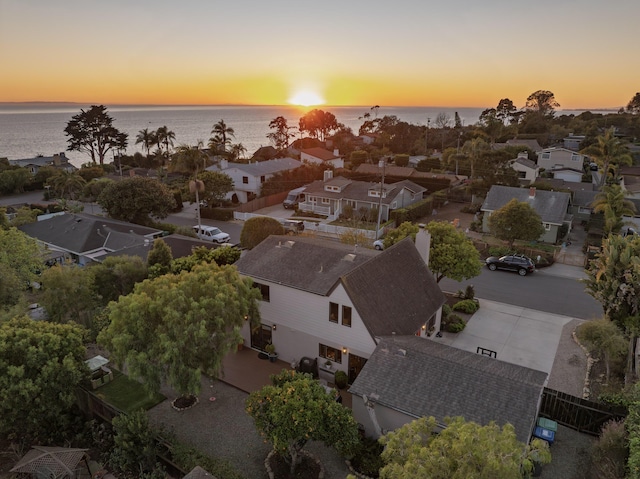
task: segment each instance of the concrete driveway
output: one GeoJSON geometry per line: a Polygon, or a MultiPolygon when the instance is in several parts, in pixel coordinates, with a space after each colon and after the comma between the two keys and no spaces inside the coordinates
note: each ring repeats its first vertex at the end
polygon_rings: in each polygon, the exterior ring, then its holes
{"type": "Polygon", "coordinates": [[[544,372],[551,373],[564,325],[576,318],[558,315],[487,300],[479,299],[480,308],[469,320],[466,327],[462,332],[455,334],[443,332],[443,337],[433,340],[461,349],[476,353],[479,347],[496,352],[497,359],[544,372]]]}

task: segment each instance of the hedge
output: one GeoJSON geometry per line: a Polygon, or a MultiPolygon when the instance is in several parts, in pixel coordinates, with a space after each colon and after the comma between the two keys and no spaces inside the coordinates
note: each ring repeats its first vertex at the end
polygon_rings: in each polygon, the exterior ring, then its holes
{"type": "Polygon", "coordinates": [[[200,214],[202,218],[224,221],[228,221],[233,220],[234,214],[234,209],[228,208],[200,208],[200,214]]]}

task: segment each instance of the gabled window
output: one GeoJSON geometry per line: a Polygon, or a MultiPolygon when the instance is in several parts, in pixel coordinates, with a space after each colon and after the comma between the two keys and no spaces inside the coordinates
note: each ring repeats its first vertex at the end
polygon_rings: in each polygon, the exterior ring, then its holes
{"type": "Polygon", "coordinates": [[[242,179],[242,183],[244,184],[248,184],[249,180],[248,182],[248,176],[243,176],[242,179]]]}

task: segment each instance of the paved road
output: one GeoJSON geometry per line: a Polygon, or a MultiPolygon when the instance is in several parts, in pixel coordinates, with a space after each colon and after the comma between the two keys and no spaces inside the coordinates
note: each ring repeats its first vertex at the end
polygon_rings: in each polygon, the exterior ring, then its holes
{"type": "MultiPolygon", "coordinates": [[[[458,282],[445,278],[439,284],[444,291],[455,292],[465,288],[469,283],[474,286],[476,296],[485,299],[514,305],[536,310],[546,312],[583,319],[593,319],[602,316],[602,306],[585,292],[584,285],[575,278],[581,274],[565,275],[561,265],[538,270],[533,274],[522,277],[515,273],[503,271],[490,271],[485,267],[479,276],[468,281],[458,282]]],[[[569,267],[578,271],[578,267],[569,267]]]]}

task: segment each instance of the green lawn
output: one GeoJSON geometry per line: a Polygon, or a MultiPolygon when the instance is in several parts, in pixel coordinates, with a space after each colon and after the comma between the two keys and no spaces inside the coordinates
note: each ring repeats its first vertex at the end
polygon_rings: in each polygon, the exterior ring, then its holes
{"type": "Polygon", "coordinates": [[[149,395],[143,385],[120,372],[113,369],[114,379],[108,383],[95,390],[94,394],[102,399],[109,404],[127,413],[129,413],[139,409],[148,410],[166,399],[166,397],[160,393],[149,395]]]}

